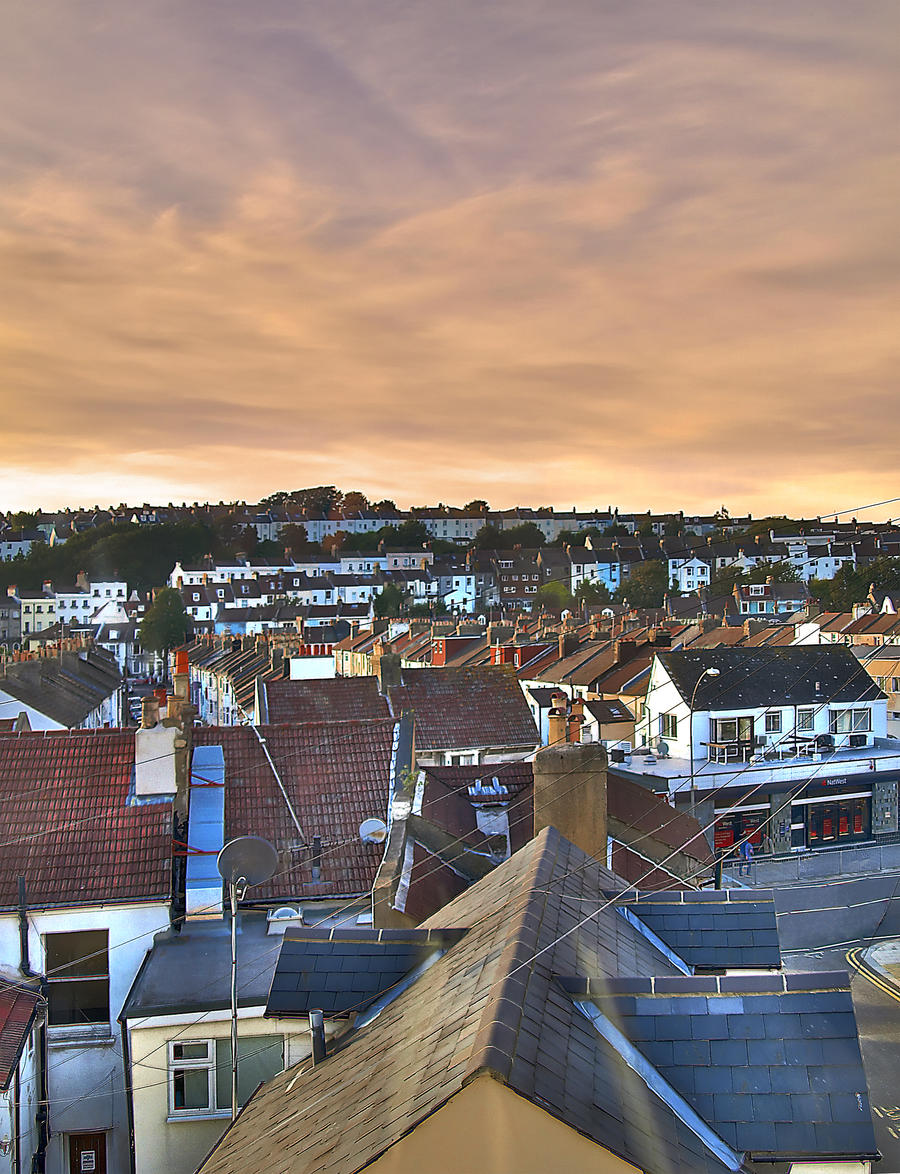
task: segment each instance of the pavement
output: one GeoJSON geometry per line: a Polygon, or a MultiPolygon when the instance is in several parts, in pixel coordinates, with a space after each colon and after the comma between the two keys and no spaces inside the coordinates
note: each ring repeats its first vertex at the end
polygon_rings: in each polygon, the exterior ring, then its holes
{"type": "Polygon", "coordinates": [[[895,939],[879,943],[862,951],[861,958],[890,985],[900,994],[900,939],[895,939]]]}

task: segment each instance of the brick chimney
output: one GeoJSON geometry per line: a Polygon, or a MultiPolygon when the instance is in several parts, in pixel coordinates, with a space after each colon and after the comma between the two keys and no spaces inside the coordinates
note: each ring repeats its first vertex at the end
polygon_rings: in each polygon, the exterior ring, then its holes
{"type": "Polygon", "coordinates": [[[565,631],[558,634],[558,655],[560,659],[564,659],[575,652],[579,646],[580,641],[577,633],[572,631],[565,631]]]}
{"type": "Polygon", "coordinates": [[[552,826],[573,843],[604,864],[607,858],[607,752],[598,744],[562,743],[544,748],[537,753],[534,762],[534,835],[538,834],[544,827],[552,826]]]}
{"type": "Polygon", "coordinates": [[[584,723],[583,702],[580,698],[575,698],[572,702],[570,708],[567,721],[567,729],[568,741],[571,743],[580,743],[582,739],[582,727],[584,723]]]}
{"type": "Polygon", "coordinates": [[[567,718],[567,699],[565,694],[556,690],[551,696],[551,707],[548,714],[548,745],[554,745],[566,742],[568,733],[567,718]]]}
{"type": "Polygon", "coordinates": [[[616,664],[620,664],[632,659],[636,652],[636,641],[631,638],[619,638],[614,643],[613,649],[616,664]]]}
{"type": "Polygon", "coordinates": [[[373,649],[372,658],[374,671],[377,678],[380,692],[385,695],[389,688],[401,685],[401,669],[400,658],[398,654],[385,650],[383,645],[379,641],[373,649]]]}

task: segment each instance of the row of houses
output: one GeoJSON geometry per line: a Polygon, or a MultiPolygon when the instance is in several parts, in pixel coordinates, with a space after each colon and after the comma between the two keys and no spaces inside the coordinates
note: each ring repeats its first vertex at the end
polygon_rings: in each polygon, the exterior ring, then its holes
{"type": "MultiPolygon", "coordinates": [[[[609,779],[601,757],[580,764],[595,817],[588,821],[571,785],[571,748],[531,767],[537,735],[511,672],[502,666],[476,675],[416,671],[386,691],[352,681],[267,681],[259,696],[264,724],[231,728],[194,726],[187,658],[178,657],[174,693],[162,710],[148,698],[141,729],[0,734],[0,793],[11,805],[0,872],[0,961],[16,1012],[0,1020],[4,1080],[11,1091],[10,1170],[26,1168],[31,1158],[51,1174],[80,1169],[132,1169],[188,1174],[219,1137],[230,1119],[228,906],[213,866],[216,850],[238,834],[263,835],[278,851],[276,875],[250,892],[236,930],[239,964],[239,1098],[314,1052],[308,1017],[278,1000],[277,963],[288,937],[335,944],[345,978],[320,980],[314,999],[326,1009],[329,1041],[361,1028],[362,991],[374,1001],[404,975],[395,953],[421,959],[417,926],[454,898],[494,892],[477,886],[512,856],[517,862],[497,892],[517,885],[541,855],[564,844],[549,820],[599,858],[616,863],[616,875],[575,855],[608,886],[621,889],[630,876],[650,888],[678,884],[689,890],[710,873],[711,857],[696,821],[673,813],[644,788],[609,779]],[[447,749],[477,748],[480,764],[428,765],[428,758],[447,749]],[[372,948],[390,939],[394,952],[375,983],[372,948]]],[[[651,950],[646,973],[672,965],[651,950]]],[[[502,921],[510,912],[496,893],[488,898],[502,921]]],[[[569,1060],[560,1056],[555,1071],[563,1077],[569,1060]]],[[[434,935],[449,947],[459,934],[434,935]]],[[[622,959],[634,953],[630,935],[622,959]]]]}

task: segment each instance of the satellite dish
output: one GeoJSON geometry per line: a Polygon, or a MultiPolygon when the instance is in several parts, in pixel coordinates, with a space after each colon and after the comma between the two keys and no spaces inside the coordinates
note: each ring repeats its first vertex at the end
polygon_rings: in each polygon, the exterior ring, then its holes
{"type": "Polygon", "coordinates": [[[242,879],[246,885],[257,885],[271,878],[275,871],[278,860],[277,851],[271,843],[261,837],[251,836],[243,836],[229,841],[219,852],[217,858],[217,869],[225,881],[230,885],[242,879]]]}
{"type": "Polygon", "coordinates": [[[359,833],[360,837],[364,843],[375,844],[379,844],[384,843],[387,835],[387,826],[385,822],[377,818],[370,818],[363,821],[359,826],[359,833]]]}
{"type": "Polygon", "coordinates": [[[659,757],[664,758],[668,756],[669,752],[669,748],[668,743],[661,738],[656,740],[656,750],[659,757]]]}

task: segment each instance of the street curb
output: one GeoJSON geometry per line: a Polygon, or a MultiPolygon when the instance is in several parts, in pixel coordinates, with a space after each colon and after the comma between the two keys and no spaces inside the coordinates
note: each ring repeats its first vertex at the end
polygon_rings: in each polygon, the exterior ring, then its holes
{"type": "Polygon", "coordinates": [[[884,943],[880,943],[869,947],[862,951],[861,956],[862,960],[874,971],[878,974],[880,978],[900,994],[900,981],[889,971],[877,961],[877,952],[884,943]]]}

